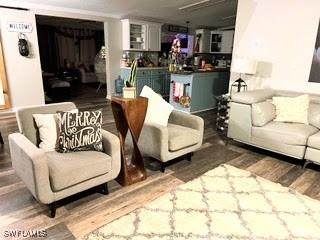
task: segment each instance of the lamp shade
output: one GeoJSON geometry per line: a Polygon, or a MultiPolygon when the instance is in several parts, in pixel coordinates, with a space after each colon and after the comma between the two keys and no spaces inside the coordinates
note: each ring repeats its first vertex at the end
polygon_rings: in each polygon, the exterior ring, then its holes
{"type": "Polygon", "coordinates": [[[232,62],[232,64],[231,71],[234,72],[246,74],[255,74],[256,72],[257,65],[257,61],[255,60],[250,59],[246,58],[235,58],[232,62]]]}

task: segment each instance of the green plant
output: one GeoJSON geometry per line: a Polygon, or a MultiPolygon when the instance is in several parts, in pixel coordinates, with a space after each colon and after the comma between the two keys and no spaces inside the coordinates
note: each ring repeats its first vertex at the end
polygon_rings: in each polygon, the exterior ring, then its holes
{"type": "Polygon", "coordinates": [[[138,61],[136,60],[134,60],[131,66],[130,73],[130,77],[126,79],[125,80],[124,85],[127,87],[134,87],[135,85],[136,79],[137,69],[138,61]]]}

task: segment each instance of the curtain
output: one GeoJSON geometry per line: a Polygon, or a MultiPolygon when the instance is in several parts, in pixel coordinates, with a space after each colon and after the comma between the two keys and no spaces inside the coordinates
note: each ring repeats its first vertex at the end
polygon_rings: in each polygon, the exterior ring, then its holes
{"type": "Polygon", "coordinates": [[[65,67],[67,63],[71,64],[75,64],[77,59],[76,58],[76,41],[75,32],[71,29],[60,28],[58,32],[56,32],[56,38],[58,43],[59,49],[58,48],[59,56],[59,62],[61,67],[65,67]]]}
{"type": "Polygon", "coordinates": [[[80,38],[80,62],[86,65],[86,66],[93,65],[96,54],[96,47],[95,40],[94,35],[95,37],[94,31],[90,30],[82,30],[80,34],[82,36],[88,36],[86,37],[80,38]]]}
{"type": "Polygon", "coordinates": [[[87,69],[94,65],[94,58],[100,49],[104,44],[104,32],[100,30],[80,29],[65,27],[59,27],[44,25],[37,25],[38,37],[42,70],[48,72],[56,72],[60,69],[66,67],[66,63],[76,67],[81,64],[85,65],[87,69]]]}
{"type": "Polygon", "coordinates": [[[59,55],[58,46],[57,40],[55,36],[55,27],[43,25],[37,25],[38,41],[40,54],[41,66],[43,71],[55,73],[60,67],[60,63],[58,55],[59,55]]]}

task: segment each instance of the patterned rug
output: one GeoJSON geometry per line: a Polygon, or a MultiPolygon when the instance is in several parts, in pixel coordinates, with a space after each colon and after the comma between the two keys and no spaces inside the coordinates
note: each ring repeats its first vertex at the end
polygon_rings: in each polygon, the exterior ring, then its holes
{"type": "Polygon", "coordinates": [[[222,165],[196,179],[180,186],[172,192],[168,193],[138,209],[104,226],[85,237],[86,240],[100,240],[104,239],[121,240],[129,240],[200,239],[226,240],[231,239],[247,239],[276,240],[293,239],[320,240],[320,202],[307,197],[282,186],[251,174],[246,171],[227,165],[222,165]]]}

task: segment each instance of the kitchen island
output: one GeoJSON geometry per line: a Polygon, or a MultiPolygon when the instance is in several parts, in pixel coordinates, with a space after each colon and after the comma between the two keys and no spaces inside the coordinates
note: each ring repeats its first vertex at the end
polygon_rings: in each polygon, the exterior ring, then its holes
{"type": "Polygon", "coordinates": [[[172,73],[170,79],[170,90],[169,101],[172,106],[177,110],[178,110],[190,113],[199,112],[209,110],[215,108],[217,103],[216,97],[228,92],[230,74],[229,70],[225,69],[223,70],[219,70],[207,72],[180,72],[172,73]]]}

